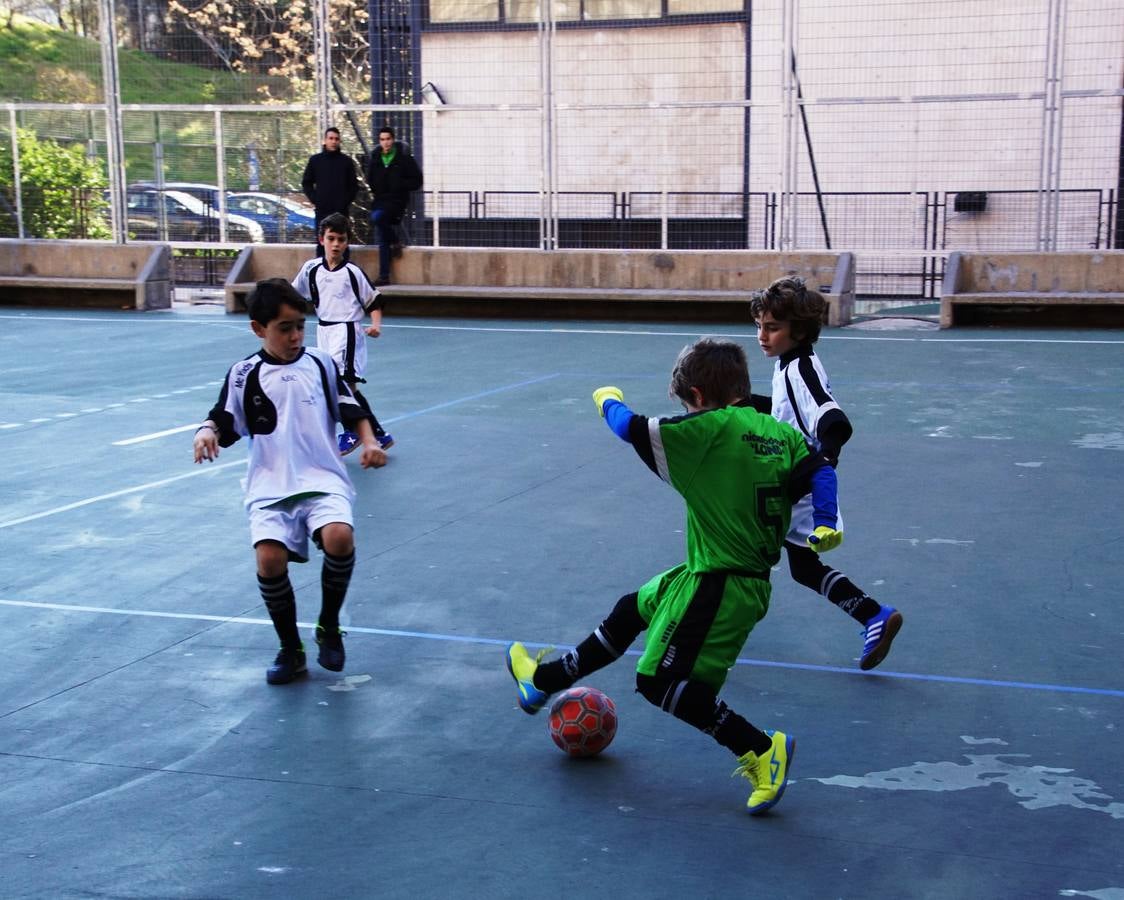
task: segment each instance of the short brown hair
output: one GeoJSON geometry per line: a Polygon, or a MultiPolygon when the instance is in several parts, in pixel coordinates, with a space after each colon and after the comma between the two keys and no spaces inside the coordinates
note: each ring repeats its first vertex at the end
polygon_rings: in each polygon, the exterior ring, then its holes
{"type": "Polygon", "coordinates": [[[348,236],[350,241],[350,222],[347,216],[341,213],[333,213],[322,219],[319,225],[319,234],[322,236],[329,231],[348,236]]]}
{"type": "Polygon", "coordinates": [[[721,407],[750,396],[750,381],[746,356],[743,347],[733,341],[705,337],[682,349],[673,367],[669,388],[669,397],[686,402],[692,401],[691,388],[698,388],[708,406],[721,407]]]}
{"type": "Polygon", "coordinates": [[[815,343],[819,336],[822,325],[826,322],[827,308],[826,300],[819,292],[807,288],[803,278],[796,276],[786,276],[776,280],[763,291],[756,291],[751,295],[750,308],[753,319],[757,320],[765,313],[769,313],[777,321],[786,321],[790,323],[794,339],[808,343],[815,343]]]}

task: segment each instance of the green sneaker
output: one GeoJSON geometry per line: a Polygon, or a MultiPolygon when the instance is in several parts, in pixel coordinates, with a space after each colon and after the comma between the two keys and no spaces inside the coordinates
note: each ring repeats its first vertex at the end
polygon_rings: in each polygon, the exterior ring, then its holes
{"type": "Polygon", "coordinates": [[[766,754],[759,756],[751,751],[738,758],[740,764],[734,771],[733,775],[740,775],[748,779],[754,787],[747,801],[747,807],[751,815],[757,815],[766,811],[780,801],[786,787],[788,769],[795,752],[795,739],[779,731],[765,731],[772,738],[772,747],[766,754]]]}
{"type": "Polygon", "coordinates": [[[543,648],[533,658],[522,643],[514,642],[508,646],[506,656],[507,667],[518,686],[518,704],[523,711],[532,715],[538,712],[548,699],[548,695],[534,686],[533,677],[541,660],[552,648],[543,648]]]}

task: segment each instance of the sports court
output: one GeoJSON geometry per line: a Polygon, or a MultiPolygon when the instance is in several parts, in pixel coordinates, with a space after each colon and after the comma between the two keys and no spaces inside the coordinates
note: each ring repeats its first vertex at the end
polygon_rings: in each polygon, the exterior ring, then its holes
{"type": "MultiPolygon", "coordinates": [[[[367,395],[398,442],[385,469],[365,472],[348,460],[357,489],[357,566],[344,612],[349,663],[342,677],[311,665],[306,681],[270,688],[263,676],[277,646],[257,590],[241,494],[244,442],[207,467],[191,465],[191,433],[213,403],[228,365],[259,347],[244,318],[182,309],[160,314],[0,309],[2,508],[0,512],[0,623],[6,636],[0,720],[0,895],[16,898],[501,897],[1124,897],[1124,685],[1119,571],[1124,439],[1124,332],[951,329],[904,318],[826,331],[817,347],[856,431],[838,469],[848,539],[828,560],[906,616],[891,656],[872,674],[856,670],[861,634],[845,614],[775,570],[771,612],[751,636],[722,696],[754,723],[797,736],[792,785],[771,815],[750,819],[729,752],[635,696],[628,659],[588,679],[616,700],[621,722],[614,745],[593,761],[569,761],[550,744],[544,719],[517,711],[502,649],[510,640],[569,646],[586,636],[620,596],[683,558],[682,503],[600,422],[589,395],[597,385],[616,384],[639,413],[674,414],[666,379],[677,350],[700,334],[729,334],[746,343],[756,390],[767,393],[772,363],[759,354],[750,325],[389,318],[372,350],[367,395]]],[[[302,624],[319,605],[319,558],[291,570],[302,624]]]]}

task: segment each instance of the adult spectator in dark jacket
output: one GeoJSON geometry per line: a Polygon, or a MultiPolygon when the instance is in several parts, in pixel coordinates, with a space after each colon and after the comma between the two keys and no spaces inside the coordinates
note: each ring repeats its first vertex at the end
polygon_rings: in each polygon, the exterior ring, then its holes
{"type": "Polygon", "coordinates": [[[379,242],[379,272],[375,286],[388,284],[390,280],[390,263],[392,255],[396,256],[402,251],[398,228],[409,204],[411,192],[421,188],[423,181],[422,171],[406,145],[396,140],[394,131],[385,125],[379,132],[379,150],[372,154],[367,173],[367,180],[372,196],[371,220],[376,229],[379,242]]]}
{"type": "MultiPolygon", "coordinates": [[[[302,190],[315,208],[317,232],[322,221],[330,215],[339,213],[349,218],[350,207],[359,189],[356,165],[352,157],[340,151],[341,137],[339,129],[333,126],[325,129],[322,151],[311,156],[306,165],[302,180],[302,190]]],[[[318,245],[317,256],[322,255],[324,249],[318,245]]]]}

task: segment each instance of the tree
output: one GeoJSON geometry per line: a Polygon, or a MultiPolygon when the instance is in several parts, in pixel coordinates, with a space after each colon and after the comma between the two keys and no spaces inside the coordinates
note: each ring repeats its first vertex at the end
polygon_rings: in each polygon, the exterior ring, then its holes
{"type": "MultiPolygon", "coordinates": [[[[31,237],[57,239],[88,238],[109,238],[113,235],[104,217],[109,205],[104,196],[107,180],[104,165],[100,160],[88,158],[81,142],[65,146],[53,140],[40,138],[31,129],[19,128],[16,133],[20,162],[24,231],[31,237]]],[[[13,168],[10,151],[6,145],[0,148],[0,186],[6,195],[11,193],[13,168]]]]}
{"type": "MultiPolygon", "coordinates": [[[[307,99],[313,91],[315,53],[312,8],[307,0],[277,3],[260,0],[169,0],[167,17],[169,28],[189,38],[196,48],[187,59],[182,52],[174,53],[181,61],[202,65],[209,64],[198,55],[208,56],[210,65],[236,72],[252,72],[286,79],[291,94],[284,99],[307,99]]],[[[368,45],[366,31],[368,12],[366,0],[329,0],[329,15],[332,22],[342,26],[333,33],[333,67],[347,89],[363,95],[359,88],[369,84],[368,45]]],[[[264,85],[259,88],[265,99],[280,99],[270,95],[270,88],[264,85]]],[[[184,43],[171,37],[169,46],[183,47],[184,43]]]]}

